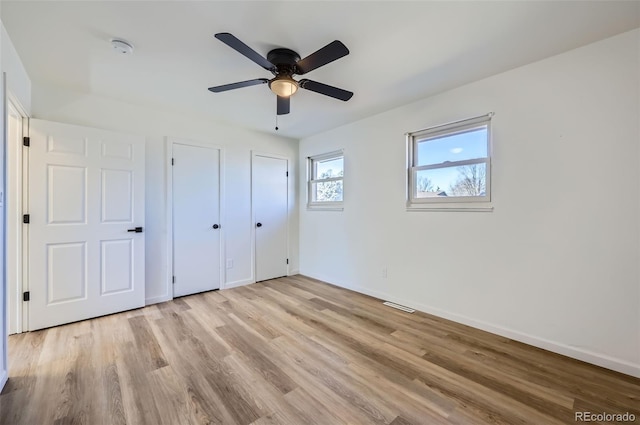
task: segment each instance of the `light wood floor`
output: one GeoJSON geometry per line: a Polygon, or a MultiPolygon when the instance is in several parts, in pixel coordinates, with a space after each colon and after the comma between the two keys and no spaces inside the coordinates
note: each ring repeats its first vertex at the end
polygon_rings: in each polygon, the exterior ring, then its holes
{"type": "Polygon", "coordinates": [[[640,419],[640,380],[576,361],[503,338],[421,313],[407,314],[381,305],[381,301],[297,275],[234,289],[195,295],[141,309],[41,331],[11,336],[9,340],[10,379],[0,397],[0,423],[8,425],[117,424],[181,425],[186,424],[393,424],[574,424],[574,411],[609,412],[632,412],[640,419]]]}

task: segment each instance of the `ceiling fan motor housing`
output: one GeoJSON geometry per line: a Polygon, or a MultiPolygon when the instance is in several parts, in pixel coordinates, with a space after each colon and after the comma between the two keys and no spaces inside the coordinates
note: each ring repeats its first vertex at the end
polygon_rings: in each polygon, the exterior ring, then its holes
{"type": "Polygon", "coordinates": [[[284,74],[285,75],[292,75],[296,73],[295,65],[301,59],[298,53],[292,50],[284,48],[278,48],[270,51],[267,55],[267,60],[276,66],[277,70],[276,75],[284,74]]]}

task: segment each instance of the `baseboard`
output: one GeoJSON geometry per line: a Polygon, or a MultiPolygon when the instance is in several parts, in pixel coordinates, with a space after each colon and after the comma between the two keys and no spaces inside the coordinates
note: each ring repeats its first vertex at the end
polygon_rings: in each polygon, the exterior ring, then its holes
{"type": "Polygon", "coordinates": [[[252,279],[246,279],[244,280],[240,280],[232,282],[228,282],[224,284],[224,286],[220,289],[229,289],[237,287],[243,286],[254,283],[256,282],[252,279]]]}
{"type": "Polygon", "coordinates": [[[163,295],[161,296],[153,297],[145,299],[145,306],[149,306],[150,305],[159,303],[169,301],[173,299],[171,295],[163,295]]]}
{"type": "Polygon", "coordinates": [[[609,369],[632,376],[640,378],[640,365],[629,362],[591,351],[573,347],[567,345],[514,330],[440,309],[424,304],[404,299],[382,292],[356,285],[340,284],[331,283],[328,279],[318,276],[308,275],[308,276],[325,282],[384,300],[399,304],[436,316],[511,339],[536,347],[559,354],[609,369]]]}
{"type": "Polygon", "coordinates": [[[299,269],[294,269],[289,271],[288,276],[292,276],[295,275],[300,274],[300,273],[299,269]]]}
{"type": "Polygon", "coordinates": [[[3,370],[0,374],[0,390],[1,392],[8,379],[8,374],[6,370],[3,370]]]}

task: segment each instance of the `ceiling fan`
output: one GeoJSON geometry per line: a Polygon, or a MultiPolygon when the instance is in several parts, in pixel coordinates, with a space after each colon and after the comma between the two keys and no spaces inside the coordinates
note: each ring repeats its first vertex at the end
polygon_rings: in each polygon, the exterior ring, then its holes
{"type": "Polygon", "coordinates": [[[290,113],[290,96],[301,88],[341,100],[347,101],[353,96],[352,92],[307,79],[293,80],[293,75],[303,75],[349,54],[347,47],[337,39],[303,59],[295,51],[284,48],[274,49],[267,53],[267,59],[252,49],[230,33],[216,33],[215,37],[273,74],[273,79],[261,78],[212,87],[207,90],[217,93],[244,87],[263,84],[268,84],[271,91],[277,95],[277,116],[290,113]]]}

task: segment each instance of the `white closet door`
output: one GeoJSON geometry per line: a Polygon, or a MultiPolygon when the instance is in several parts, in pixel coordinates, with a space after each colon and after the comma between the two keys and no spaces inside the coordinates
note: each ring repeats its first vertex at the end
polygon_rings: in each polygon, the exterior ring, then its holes
{"type": "Polygon", "coordinates": [[[86,319],[144,306],[145,293],[144,200],[145,143],[144,138],[95,129],[32,119],[30,124],[29,173],[29,259],[29,329],[33,330],[86,319]]]}
{"type": "Polygon", "coordinates": [[[220,288],[221,257],[220,240],[221,228],[220,219],[220,153],[219,149],[173,143],[172,185],[173,201],[173,255],[174,297],[212,290],[220,288]]]}
{"type": "Polygon", "coordinates": [[[252,162],[252,185],[255,221],[255,245],[256,281],[266,280],[287,275],[288,229],[288,193],[287,160],[265,156],[255,155],[252,162]]]}

